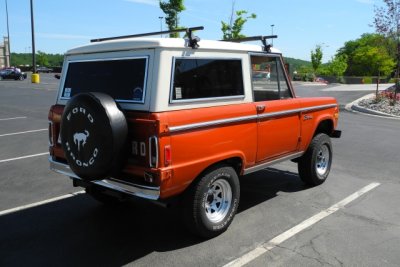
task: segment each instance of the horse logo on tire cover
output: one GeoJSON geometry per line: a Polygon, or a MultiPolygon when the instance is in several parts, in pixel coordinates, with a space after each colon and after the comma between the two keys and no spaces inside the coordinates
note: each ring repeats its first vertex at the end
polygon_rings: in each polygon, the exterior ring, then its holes
{"type": "Polygon", "coordinates": [[[89,131],[85,130],[83,131],[85,132],[78,132],[73,135],[73,139],[76,146],[77,144],[78,150],[79,152],[80,150],[81,145],[83,148],[86,143],[87,139],[90,136],[89,131]]]}

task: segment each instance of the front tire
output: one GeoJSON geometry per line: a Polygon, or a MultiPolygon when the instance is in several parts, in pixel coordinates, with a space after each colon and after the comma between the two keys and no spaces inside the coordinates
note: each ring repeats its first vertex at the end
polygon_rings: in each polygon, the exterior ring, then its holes
{"type": "Polygon", "coordinates": [[[209,238],[217,236],[227,230],[235,215],[239,204],[240,194],[240,188],[238,176],[232,167],[224,165],[219,165],[204,173],[191,187],[185,194],[184,203],[184,217],[186,226],[194,233],[202,237],[209,238]]]}
{"type": "Polygon", "coordinates": [[[313,138],[309,147],[305,154],[299,159],[298,164],[298,169],[300,178],[308,185],[315,186],[322,184],[327,178],[329,174],[332,163],[332,147],[330,137],[324,133],[320,133],[313,138]]]}

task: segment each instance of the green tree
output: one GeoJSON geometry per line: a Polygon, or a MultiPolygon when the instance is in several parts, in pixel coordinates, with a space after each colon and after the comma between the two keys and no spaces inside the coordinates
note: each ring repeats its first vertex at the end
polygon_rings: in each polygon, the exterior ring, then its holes
{"type": "Polygon", "coordinates": [[[398,99],[396,94],[400,92],[400,79],[399,81],[400,73],[400,0],[383,0],[385,5],[380,7],[375,7],[375,14],[374,21],[375,27],[377,32],[387,37],[392,39],[396,44],[396,60],[397,64],[396,71],[396,87],[394,100],[398,99]]]}
{"type": "Polygon", "coordinates": [[[385,49],[378,47],[365,46],[357,49],[354,54],[353,59],[356,64],[363,67],[363,71],[364,75],[372,76],[381,74],[385,76],[390,74],[396,65],[393,59],[389,55],[385,49]]]}
{"type": "Polygon", "coordinates": [[[322,63],[322,59],[323,55],[322,49],[320,45],[317,45],[315,49],[311,51],[311,61],[314,72],[315,73],[317,73],[318,69],[322,63]]]}
{"type": "Polygon", "coordinates": [[[231,18],[229,23],[222,21],[221,20],[222,27],[221,25],[221,29],[223,33],[223,38],[224,40],[231,39],[237,39],[247,37],[241,33],[244,25],[248,20],[249,19],[255,19],[257,16],[253,13],[248,16],[245,16],[248,12],[244,10],[239,10],[231,14],[231,18]],[[234,15],[235,13],[236,17],[233,21],[233,19],[234,15]]]}
{"type": "Polygon", "coordinates": [[[347,56],[345,55],[336,55],[328,64],[328,69],[330,73],[330,75],[332,75],[336,77],[342,77],[345,72],[348,66],[347,61],[347,56]]]}
{"type": "Polygon", "coordinates": [[[40,66],[49,66],[49,62],[48,59],[47,54],[41,51],[38,51],[37,54],[37,64],[40,66]]]}
{"type": "Polygon", "coordinates": [[[364,34],[358,39],[346,42],[344,46],[338,50],[337,56],[346,56],[348,67],[344,75],[355,76],[378,75],[379,69],[380,69],[383,75],[388,75],[393,71],[394,53],[393,52],[395,45],[392,40],[386,38],[382,35],[378,34],[364,34]],[[392,70],[388,70],[391,66],[392,70]]]}
{"type": "MultiPolygon", "coordinates": [[[[180,28],[179,23],[179,18],[178,14],[184,10],[185,10],[185,7],[183,3],[184,0],[173,0],[165,1],[165,2],[160,0],[159,5],[162,11],[164,12],[166,16],[165,20],[169,30],[173,30],[178,29],[180,28]]],[[[170,36],[171,38],[175,38],[179,37],[179,33],[171,33],[170,36]]]]}

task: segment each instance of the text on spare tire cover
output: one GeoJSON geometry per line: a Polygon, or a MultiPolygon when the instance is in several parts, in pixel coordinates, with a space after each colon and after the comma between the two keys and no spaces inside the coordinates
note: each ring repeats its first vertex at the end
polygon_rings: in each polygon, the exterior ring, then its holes
{"type": "MultiPolygon", "coordinates": [[[[74,152],[72,151],[70,143],[67,140],[65,144],[70,156],[73,160],[77,166],[83,167],[87,167],[93,165],[97,156],[98,156],[99,150],[96,146],[90,155],[89,160],[79,158],[79,156],[74,154],[74,152]]],[[[83,149],[88,140],[90,136],[90,132],[86,129],[81,132],[77,132],[73,134],[73,142],[79,153],[83,149]]],[[[74,115],[84,115],[87,120],[90,124],[94,124],[94,120],[93,116],[89,113],[87,113],[85,108],[79,107],[75,107],[68,113],[67,117],[67,121],[71,121],[74,115]]]]}

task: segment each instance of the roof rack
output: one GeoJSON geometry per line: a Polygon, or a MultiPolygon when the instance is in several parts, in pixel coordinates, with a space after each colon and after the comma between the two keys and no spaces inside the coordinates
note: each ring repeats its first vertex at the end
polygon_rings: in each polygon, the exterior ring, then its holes
{"type": "Polygon", "coordinates": [[[145,33],[141,34],[129,35],[112,37],[100,38],[90,40],[90,42],[100,42],[112,40],[131,38],[136,38],[141,37],[158,35],[174,33],[182,32],[186,32],[187,35],[189,39],[189,46],[193,48],[194,49],[199,47],[198,43],[200,40],[200,38],[196,36],[193,36],[193,31],[199,30],[203,30],[204,28],[203,26],[199,26],[197,27],[193,27],[180,29],[164,31],[154,32],[145,33]]]}
{"type": "Polygon", "coordinates": [[[262,43],[264,47],[263,46],[265,52],[271,52],[271,49],[272,45],[268,44],[267,43],[267,39],[275,39],[279,37],[277,35],[273,35],[265,36],[259,35],[261,36],[243,37],[245,38],[231,39],[222,40],[220,41],[236,42],[240,43],[241,42],[258,41],[259,39],[262,43]]]}

